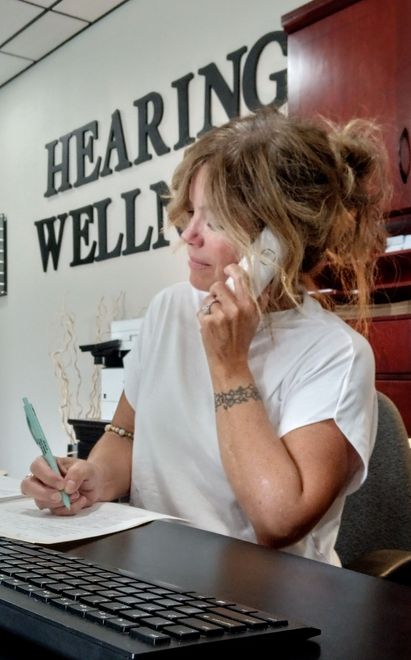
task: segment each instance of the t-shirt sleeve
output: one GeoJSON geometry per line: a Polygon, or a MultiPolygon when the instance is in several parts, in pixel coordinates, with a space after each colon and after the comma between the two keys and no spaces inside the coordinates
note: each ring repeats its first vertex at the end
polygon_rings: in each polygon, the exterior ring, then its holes
{"type": "Polygon", "coordinates": [[[140,375],[140,352],[141,330],[135,339],[131,350],[127,353],[123,359],[124,373],[124,393],[128,401],[135,411],[136,407],[140,375]]]}
{"type": "Polygon", "coordinates": [[[162,290],[153,297],[147,309],[140,327],[140,330],[134,341],[133,345],[129,353],[127,353],[123,360],[124,372],[124,392],[128,401],[136,412],[141,375],[146,366],[146,362],[152,349],[152,343],[159,317],[164,304],[164,300],[168,290],[162,290]]]}
{"type": "Polygon", "coordinates": [[[356,491],[366,478],[369,459],[374,445],[377,425],[377,401],[375,387],[375,365],[373,353],[367,341],[359,335],[350,336],[345,334],[329,337],[325,345],[306,360],[304,369],[291,376],[282,404],[279,429],[281,437],[295,428],[333,418],[343,434],[356,450],[361,460],[361,466],[352,477],[346,493],[356,491]]]}

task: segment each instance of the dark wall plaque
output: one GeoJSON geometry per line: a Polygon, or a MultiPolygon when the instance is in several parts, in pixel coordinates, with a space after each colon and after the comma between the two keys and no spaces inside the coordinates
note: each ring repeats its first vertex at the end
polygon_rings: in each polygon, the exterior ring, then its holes
{"type": "Polygon", "coordinates": [[[0,214],[0,296],[7,295],[7,233],[6,229],[7,227],[7,223],[6,218],[4,214],[0,214]]]}

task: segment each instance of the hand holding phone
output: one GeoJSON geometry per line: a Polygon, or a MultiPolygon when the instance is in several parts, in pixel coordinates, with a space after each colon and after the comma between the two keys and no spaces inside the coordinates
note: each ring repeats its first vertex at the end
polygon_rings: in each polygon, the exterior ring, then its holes
{"type": "MultiPolygon", "coordinates": [[[[51,451],[46,438],[33,407],[27,398],[23,398],[24,409],[25,411],[27,423],[33,438],[40,449],[44,458],[50,467],[56,474],[60,475],[60,472],[54,456],[51,451]]],[[[70,497],[63,491],[61,491],[61,497],[64,504],[67,509],[70,509],[70,497]]]]}
{"type": "MultiPolygon", "coordinates": [[[[249,273],[252,288],[256,297],[259,297],[268,284],[274,279],[278,272],[279,267],[282,258],[283,250],[279,240],[266,226],[253,244],[253,253],[250,258],[251,264],[245,257],[240,260],[239,266],[249,273]]],[[[234,291],[234,281],[230,276],[225,283],[234,291]]]]}

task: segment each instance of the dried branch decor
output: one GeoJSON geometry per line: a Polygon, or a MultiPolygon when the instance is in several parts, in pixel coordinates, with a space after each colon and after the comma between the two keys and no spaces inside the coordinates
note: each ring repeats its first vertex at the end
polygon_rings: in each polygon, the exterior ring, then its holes
{"type": "MultiPolygon", "coordinates": [[[[82,392],[85,386],[85,380],[81,369],[79,360],[80,354],[76,330],[75,316],[64,307],[60,315],[60,326],[61,330],[60,347],[50,353],[59,390],[60,404],[59,409],[61,421],[64,429],[73,444],[77,442],[73,428],[68,422],[69,418],[99,419],[100,415],[100,402],[101,392],[100,365],[93,365],[91,376],[91,383],[88,391],[85,396],[88,407],[84,414],[85,407],[82,403],[82,392]]],[[[117,298],[109,306],[103,296],[98,303],[95,322],[95,335],[91,341],[97,344],[106,340],[110,333],[110,324],[112,320],[117,320],[124,317],[125,301],[125,293],[121,292],[117,298]]],[[[90,366],[88,361],[86,368],[90,366]]]]}

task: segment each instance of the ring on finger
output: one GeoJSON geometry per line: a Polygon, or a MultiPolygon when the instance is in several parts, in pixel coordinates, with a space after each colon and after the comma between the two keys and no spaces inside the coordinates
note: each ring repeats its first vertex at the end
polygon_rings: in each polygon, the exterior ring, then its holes
{"type": "Polygon", "coordinates": [[[212,304],[218,303],[220,302],[216,299],[214,299],[209,303],[207,304],[202,306],[200,310],[204,315],[210,315],[211,313],[212,304]]]}

